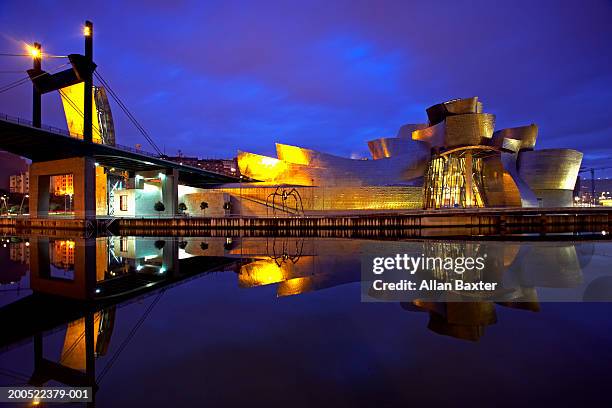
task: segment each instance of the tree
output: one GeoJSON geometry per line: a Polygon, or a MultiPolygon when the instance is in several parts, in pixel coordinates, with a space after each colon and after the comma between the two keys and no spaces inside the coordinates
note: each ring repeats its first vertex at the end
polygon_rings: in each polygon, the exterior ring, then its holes
{"type": "Polygon", "coordinates": [[[209,206],[207,202],[203,201],[200,204],[200,208],[204,213],[205,211],[209,206]]]}
{"type": "Polygon", "coordinates": [[[178,209],[180,213],[184,213],[187,209],[187,207],[185,203],[181,203],[178,205],[178,209]]]}
{"type": "Polygon", "coordinates": [[[165,240],[157,240],[156,242],[155,240],[154,246],[159,250],[163,249],[165,246],[165,240]]]}
{"type": "Polygon", "coordinates": [[[160,201],[159,201],[154,204],[154,210],[160,213],[164,211],[165,211],[165,205],[160,201]]]}

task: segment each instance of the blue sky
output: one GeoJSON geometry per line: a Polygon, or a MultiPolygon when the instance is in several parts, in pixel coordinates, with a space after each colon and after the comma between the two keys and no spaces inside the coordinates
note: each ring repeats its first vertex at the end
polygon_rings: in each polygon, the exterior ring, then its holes
{"type": "MultiPolygon", "coordinates": [[[[608,0],[562,1],[405,1],[213,2],[180,0],[82,2],[76,1],[4,1],[0,2],[0,53],[21,52],[23,42],[41,41],[46,52],[61,55],[82,51],[81,26],[86,18],[95,24],[95,58],[101,73],[167,154],[178,152],[205,157],[232,157],[238,149],[271,154],[276,141],[303,146],[345,156],[367,156],[366,140],[393,135],[403,123],[425,122],[425,107],[455,97],[480,96],[486,111],[497,115],[497,129],[537,122],[540,132],[537,148],[568,147],[585,151],[585,165],[607,165],[612,154],[612,2],[608,0]]],[[[0,95],[0,112],[29,117],[31,92],[26,85],[0,95]]],[[[114,105],[118,142],[127,145],[146,142],[114,105]]],[[[25,58],[0,57],[0,86],[21,76],[10,71],[27,69],[30,62],[25,58]]],[[[44,95],[43,122],[64,127],[58,95],[44,95]]],[[[62,63],[61,59],[44,60],[47,69],[62,63]]]]}

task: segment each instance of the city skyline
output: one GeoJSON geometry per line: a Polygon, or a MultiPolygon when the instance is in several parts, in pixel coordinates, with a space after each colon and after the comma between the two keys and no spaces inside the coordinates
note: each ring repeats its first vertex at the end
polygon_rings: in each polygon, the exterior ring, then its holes
{"type": "MultiPolygon", "coordinates": [[[[25,10],[16,3],[0,4],[0,47],[3,52],[21,52],[24,42],[41,41],[44,52],[63,55],[81,50],[81,22],[87,17],[96,23],[95,59],[100,70],[154,139],[171,156],[181,149],[187,156],[234,157],[239,148],[269,155],[274,142],[297,144],[347,157],[367,157],[366,140],[394,135],[400,125],[422,121],[422,107],[452,97],[482,96],[499,119],[499,128],[537,123],[544,138],[537,148],[568,147],[585,152],[584,167],[601,167],[612,154],[607,136],[612,124],[606,105],[612,83],[607,42],[612,30],[607,23],[612,13],[612,3],[594,1],[579,7],[557,2],[506,6],[473,3],[470,7],[449,3],[443,7],[412,3],[376,5],[361,3],[310,4],[295,8],[280,4],[195,4],[180,2],[149,2],[145,11],[134,3],[124,6],[111,2],[104,10],[85,7],[35,7],[25,10]]],[[[0,99],[0,112],[20,115],[31,110],[30,92],[21,86],[0,99]]],[[[117,137],[120,144],[149,146],[122,114],[116,114],[117,137]]],[[[58,95],[48,95],[43,99],[43,122],[66,127],[58,95]]],[[[9,73],[31,67],[27,58],[3,58],[2,85],[20,77],[9,73]]],[[[50,58],[42,62],[48,70],[64,61],[50,58]]],[[[608,170],[597,176],[609,176],[608,170]]]]}

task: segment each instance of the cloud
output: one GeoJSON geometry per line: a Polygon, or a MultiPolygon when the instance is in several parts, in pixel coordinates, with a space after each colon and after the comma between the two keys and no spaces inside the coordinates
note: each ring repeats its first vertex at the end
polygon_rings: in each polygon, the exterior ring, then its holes
{"type": "MultiPolygon", "coordinates": [[[[347,156],[366,149],[365,141],[374,137],[393,135],[403,123],[425,121],[425,107],[450,98],[480,95],[486,111],[497,114],[498,128],[535,122],[539,125],[541,146],[577,148],[591,154],[608,146],[612,117],[609,113],[612,64],[609,42],[612,34],[610,2],[593,0],[579,5],[568,1],[469,2],[442,1],[438,2],[354,1],[293,3],[287,2],[201,2],[185,1],[126,2],[108,1],[101,7],[57,7],[46,1],[30,8],[18,3],[0,5],[1,49],[8,52],[15,46],[5,38],[41,39],[44,46],[56,53],[80,52],[82,43],[78,30],[85,17],[95,21],[96,60],[102,73],[160,145],[199,156],[233,156],[237,149],[271,152],[276,141],[303,145],[347,156]]],[[[29,115],[28,91],[23,90],[8,98],[0,94],[0,110],[29,115]]],[[[119,139],[124,145],[144,142],[121,113],[115,112],[119,139]]],[[[48,119],[61,123],[59,111],[52,111],[48,119]]]]}

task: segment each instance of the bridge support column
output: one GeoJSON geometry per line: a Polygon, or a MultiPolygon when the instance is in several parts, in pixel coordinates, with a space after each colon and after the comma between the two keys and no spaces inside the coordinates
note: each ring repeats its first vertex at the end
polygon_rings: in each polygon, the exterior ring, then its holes
{"type": "Polygon", "coordinates": [[[73,194],[72,198],[75,218],[80,219],[91,218],[95,218],[96,214],[96,174],[94,158],[84,157],[74,158],[31,163],[30,171],[30,212],[32,217],[44,217],[48,216],[49,208],[49,199],[50,177],[69,174],[73,174],[73,194]]]}
{"type": "Polygon", "coordinates": [[[62,297],[83,300],[88,300],[95,296],[95,288],[97,281],[97,246],[95,241],[82,238],[60,239],[50,239],[46,237],[30,237],[30,286],[33,291],[62,297]],[[74,262],[72,266],[74,273],[73,279],[57,279],[52,276],[51,263],[53,259],[64,260],[64,256],[72,250],[74,262]]]}
{"type": "Polygon", "coordinates": [[[162,200],[165,207],[164,214],[174,216],[178,213],[178,169],[170,169],[163,172],[163,176],[161,178],[162,200]]]}

